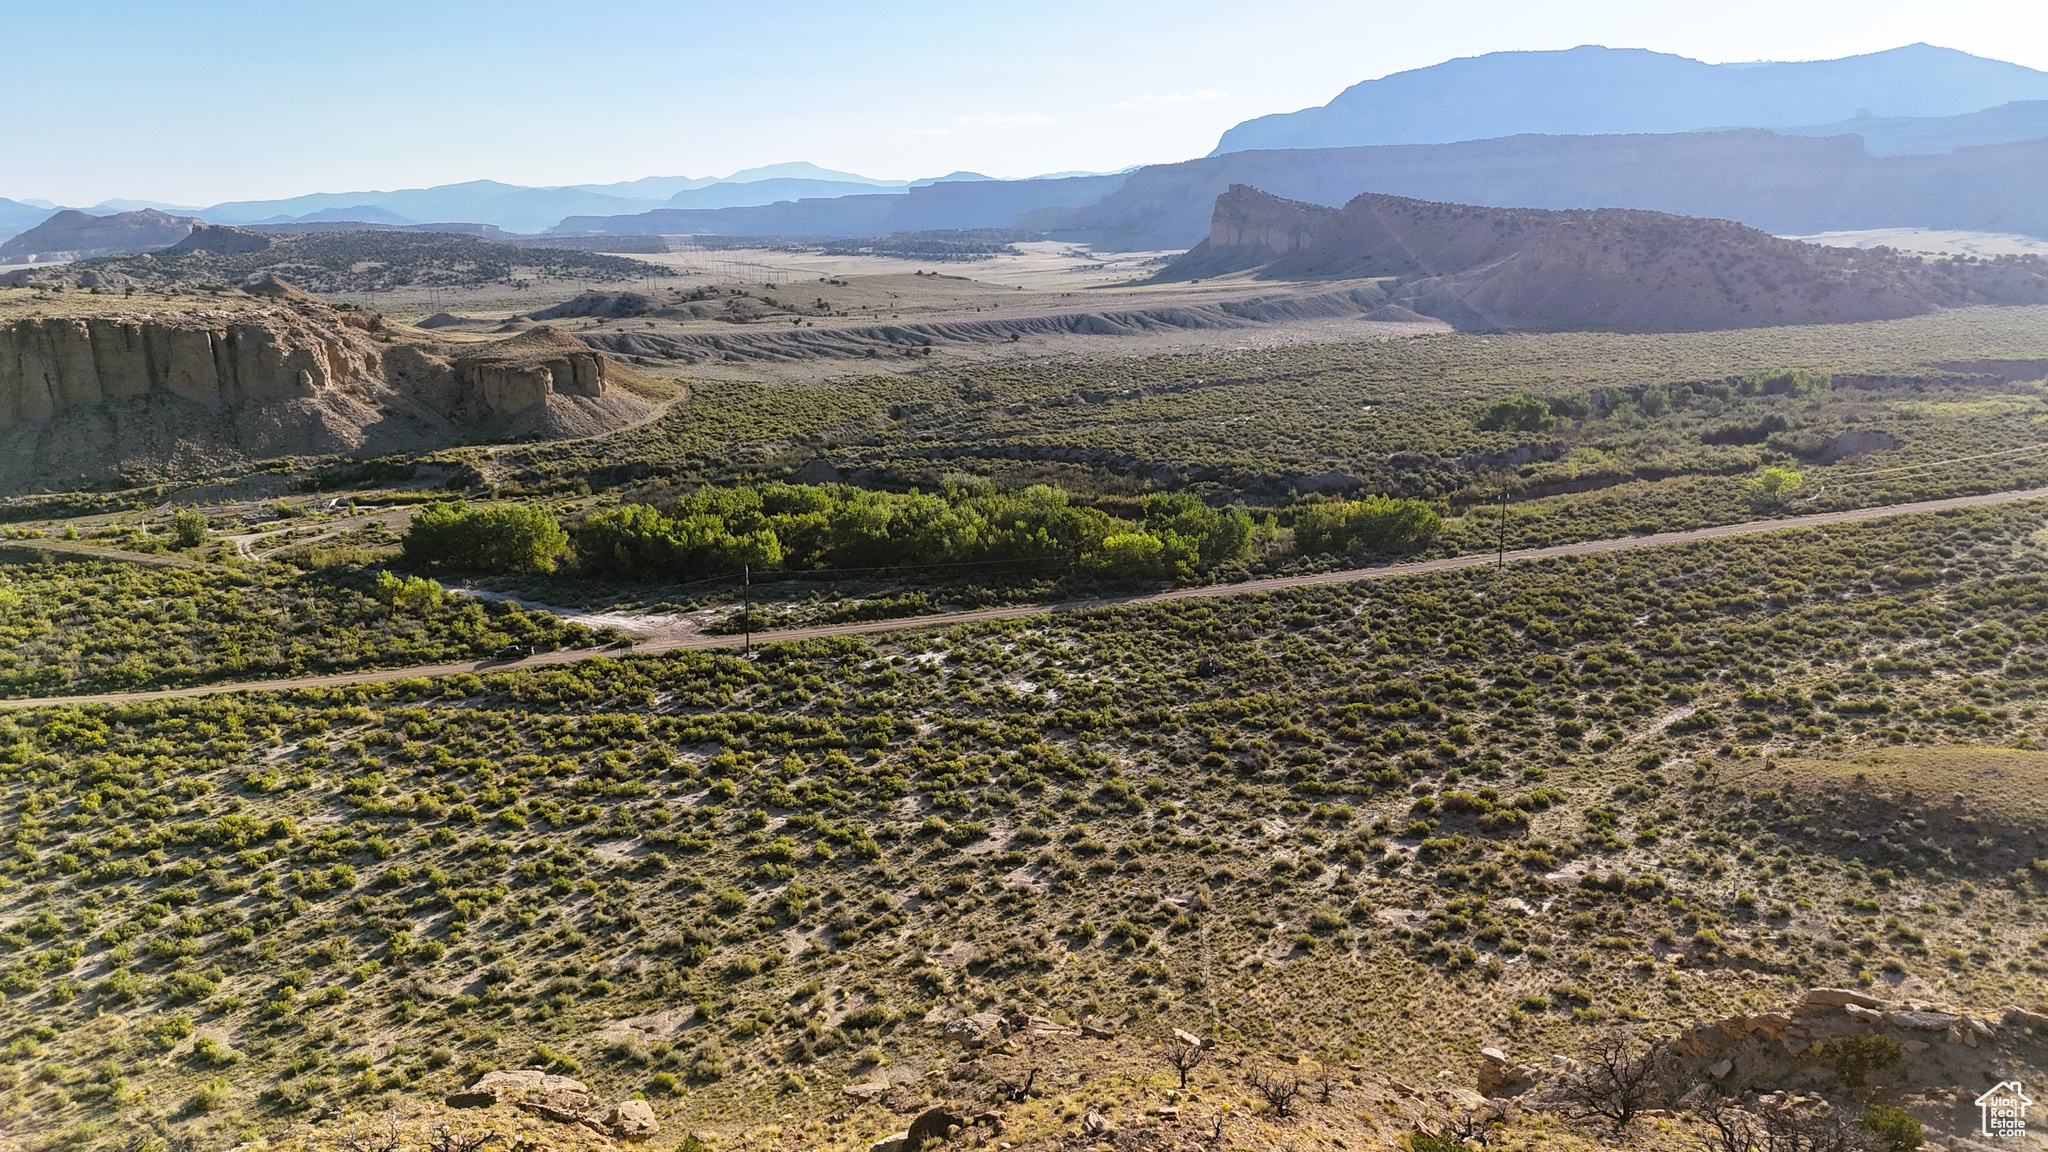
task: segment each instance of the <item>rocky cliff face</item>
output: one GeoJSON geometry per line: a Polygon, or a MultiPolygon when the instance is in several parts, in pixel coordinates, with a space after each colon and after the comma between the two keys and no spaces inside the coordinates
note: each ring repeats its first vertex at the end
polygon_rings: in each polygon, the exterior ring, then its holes
{"type": "Polygon", "coordinates": [[[323,322],[285,307],[236,312],[210,311],[159,316],[143,313],[84,318],[28,319],[0,327],[0,428],[50,418],[67,409],[111,399],[134,399],[158,389],[215,410],[244,403],[292,397],[311,398],[342,385],[375,380],[380,374],[378,349],[372,342],[336,323],[323,322]]]}
{"type": "Polygon", "coordinates": [[[452,344],[386,325],[374,313],[335,309],[274,279],[193,309],[190,299],[156,301],[153,308],[80,315],[0,317],[0,490],[47,482],[103,483],[119,475],[174,476],[268,457],[367,451],[404,451],[499,437],[546,438],[596,434],[649,416],[651,407],[612,385],[630,374],[571,336],[545,327],[488,345],[452,344]]]}
{"type": "Polygon", "coordinates": [[[1335,210],[1323,206],[1273,197],[1245,185],[1234,185],[1223,195],[1218,197],[1212,217],[1209,243],[1215,247],[1256,247],[1276,256],[1287,254],[1306,246],[1335,210]]]}
{"type": "Polygon", "coordinates": [[[1158,275],[1160,281],[1193,279],[1253,268],[1261,280],[1380,280],[1392,305],[1467,328],[1592,327],[1660,331],[1862,321],[1916,315],[1939,308],[1988,303],[2048,303],[2048,260],[1918,261],[1879,251],[1828,248],[1782,239],[1733,222],[1622,209],[1560,211],[1438,203],[1377,194],[1358,195],[1339,211],[1287,200],[1239,185],[1217,199],[1210,238],[1158,275]]]}

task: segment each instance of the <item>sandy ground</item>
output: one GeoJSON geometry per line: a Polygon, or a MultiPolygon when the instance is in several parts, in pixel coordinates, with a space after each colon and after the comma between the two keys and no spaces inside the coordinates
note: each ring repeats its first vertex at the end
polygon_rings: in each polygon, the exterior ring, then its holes
{"type": "MultiPolygon", "coordinates": [[[[661,301],[708,286],[805,306],[804,327],[824,329],[882,324],[1002,320],[1043,315],[1197,305],[1259,297],[1313,295],[1344,289],[1345,284],[1260,282],[1242,274],[1190,284],[1140,284],[1179,254],[1172,252],[1096,253],[1082,245],[1045,241],[1017,245],[1021,253],[968,262],[926,263],[887,257],[834,256],[763,249],[621,254],[674,268],[681,276],[587,285],[574,281],[538,283],[520,292],[499,284],[472,290],[418,290],[345,297],[406,324],[442,312],[483,322],[469,328],[436,328],[436,339],[502,340],[504,324],[591,290],[640,292],[661,301]]],[[[1182,329],[1135,335],[1028,335],[1019,341],[942,347],[939,362],[955,364],[1005,360],[1254,350],[1284,345],[1402,338],[1451,331],[1443,322],[1382,323],[1347,317],[1210,329],[1182,329]]],[[[793,318],[776,315],[739,325],[724,319],[555,319],[548,324],[581,335],[632,332],[732,335],[788,328],[793,318]]],[[[876,370],[875,361],[822,359],[692,364],[687,376],[757,380],[807,380],[876,370]]]]}

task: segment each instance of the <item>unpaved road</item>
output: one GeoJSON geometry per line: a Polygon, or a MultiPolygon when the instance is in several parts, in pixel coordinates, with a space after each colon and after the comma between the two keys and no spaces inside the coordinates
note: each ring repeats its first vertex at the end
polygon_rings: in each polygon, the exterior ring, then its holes
{"type": "MultiPolygon", "coordinates": [[[[963,611],[902,619],[857,622],[756,633],[755,644],[951,627],[969,623],[1191,599],[1224,597],[1314,586],[1384,579],[1492,565],[1497,562],[1494,554],[1474,554],[1435,560],[1170,590],[1157,593],[1047,605],[1028,605],[963,611]]],[[[2048,497],[2048,487],[1874,507],[1511,551],[1504,558],[1510,563],[1652,548],[1774,531],[1814,528],[1913,514],[1987,506],[2048,497]]],[[[521,660],[463,662],[247,682],[228,682],[169,689],[0,701],[0,708],[46,707],[205,696],[225,693],[335,687],[465,673],[539,668],[628,653],[625,647],[554,651],[521,660]]],[[[743,637],[697,634],[648,641],[631,646],[632,653],[741,647],[743,637]]]]}

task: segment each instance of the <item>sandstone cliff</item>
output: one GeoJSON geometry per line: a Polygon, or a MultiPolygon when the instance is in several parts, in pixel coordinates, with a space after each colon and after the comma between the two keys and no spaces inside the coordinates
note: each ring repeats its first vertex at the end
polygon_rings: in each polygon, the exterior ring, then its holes
{"type": "Polygon", "coordinates": [[[1281,199],[1239,184],[1217,199],[1209,238],[1157,276],[1162,281],[1195,279],[1253,268],[1259,280],[1380,280],[1392,305],[1470,328],[1593,327],[1651,330],[1711,329],[1888,319],[1973,303],[2048,303],[2048,260],[1924,261],[1879,250],[1834,249],[1787,240],[1727,221],[1618,209],[1560,211],[1490,208],[1365,193],[1338,210],[1281,199]]]}
{"type": "Polygon", "coordinates": [[[453,344],[389,326],[372,312],[332,308],[274,278],[217,298],[150,301],[155,307],[73,315],[0,316],[0,491],[40,483],[105,483],[120,475],[170,477],[275,456],[414,450],[465,441],[590,435],[644,419],[653,409],[616,382],[644,383],[573,337],[545,327],[490,344],[453,344]]]}
{"type": "Polygon", "coordinates": [[[67,409],[111,399],[134,399],[159,389],[216,410],[225,406],[286,397],[310,398],[347,383],[370,380],[379,373],[376,345],[335,325],[283,308],[239,311],[207,311],[160,317],[146,313],[17,321],[0,329],[0,428],[50,418],[67,409]]]}

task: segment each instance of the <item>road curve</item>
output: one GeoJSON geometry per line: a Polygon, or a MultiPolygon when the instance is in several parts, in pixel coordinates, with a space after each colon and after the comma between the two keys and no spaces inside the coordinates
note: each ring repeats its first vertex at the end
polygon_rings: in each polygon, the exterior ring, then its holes
{"type": "MultiPolygon", "coordinates": [[[[1212,598],[1399,577],[1493,565],[1497,555],[1484,553],[1375,567],[1184,588],[1125,597],[982,609],[886,620],[865,621],[755,633],[752,642],[758,644],[941,628],[973,623],[1192,599],[1212,598]]],[[[543,668],[601,657],[626,655],[628,648],[558,650],[519,660],[471,661],[257,681],[228,682],[158,690],[0,700],[0,709],[102,704],[205,696],[238,692],[326,688],[471,673],[543,668]]],[[[1668,546],[1764,532],[1816,528],[1899,516],[1995,505],[2048,497],[2048,486],[2029,489],[1857,509],[1508,551],[1504,561],[1513,563],[1668,546]]],[[[632,645],[633,654],[740,647],[744,637],[700,634],[632,645]]]]}

